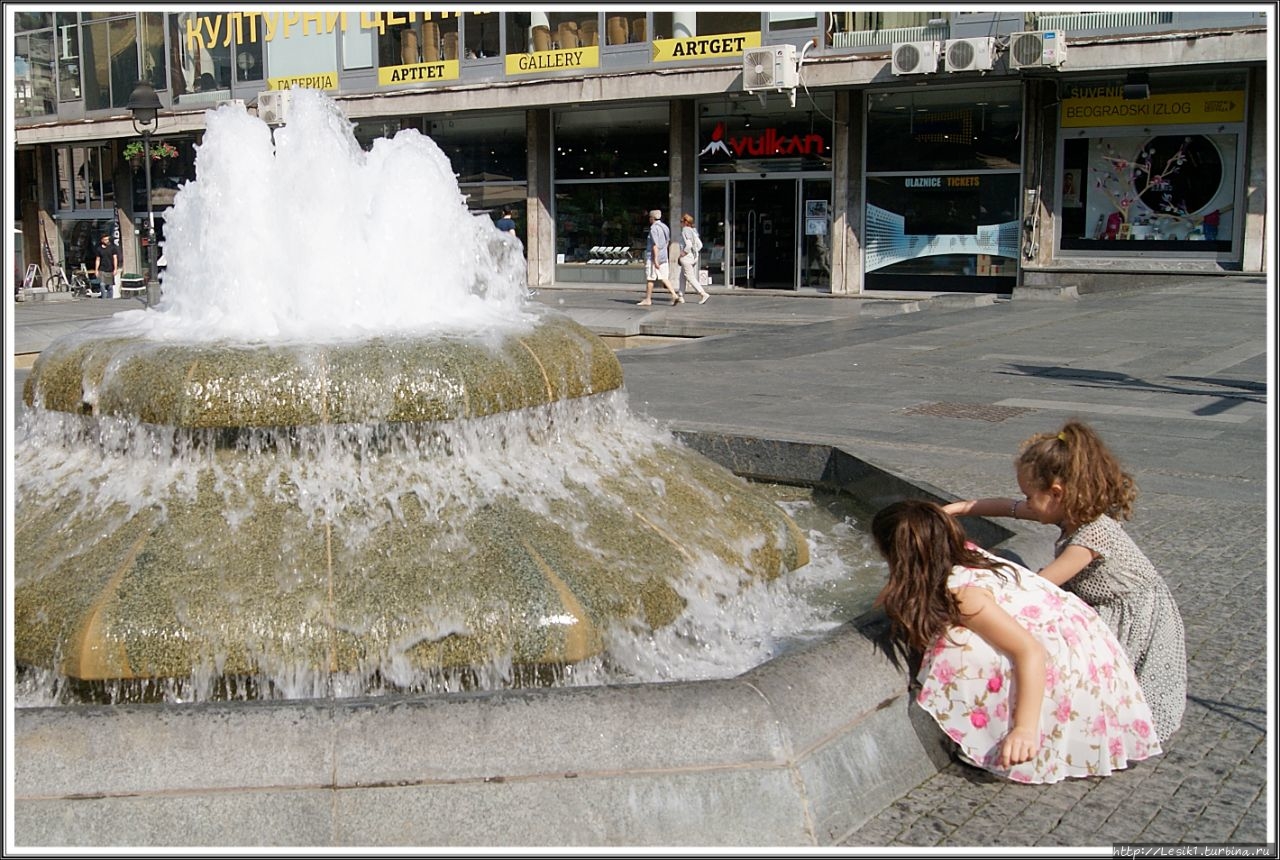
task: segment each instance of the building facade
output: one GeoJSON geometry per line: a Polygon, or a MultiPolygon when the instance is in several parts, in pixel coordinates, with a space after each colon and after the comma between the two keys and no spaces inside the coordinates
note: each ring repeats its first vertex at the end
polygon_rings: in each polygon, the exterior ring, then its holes
{"type": "Polygon", "coordinates": [[[847,294],[871,290],[1008,292],[1017,284],[1073,283],[1107,274],[1264,271],[1270,21],[1263,10],[1054,14],[1008,10],[905,12],[736,11],[718,6],[705,10],[436,12],[344,11],[18,12],[14,14],[14,208],[17,271],[38,280],[53,262],[76,268],[104,232],[119,235],[128,270],[141,271],[148,199],[128,98],[139,79],[154,85],[164,106],[153,136],[150,202],[162,241],[164,212],[182,182],[195,177],[195,153],[210,109],[235,102],[271,121],[286,121],[290,87],[322,88],[342,105],[363,147],[410,128],[430,136],[450,158],[470,208],[494,215],[510,207],[525,245],[530,284],[641,283],[648,209],[661,208],[670,224],[692,212],[705,244],[702,262],[715,286],[847,294]]]}

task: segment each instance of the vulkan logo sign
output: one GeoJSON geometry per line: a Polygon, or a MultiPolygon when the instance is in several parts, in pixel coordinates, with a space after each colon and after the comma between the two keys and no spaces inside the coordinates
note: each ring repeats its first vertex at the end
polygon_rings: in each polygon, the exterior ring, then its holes
{"type": "Polygon", "coordinates": [[[728,138],[726,146],[724,123],[717,123],[712,135],[712,140],[699,154],[704,156],[716,153],[737,156],[764,157],[806,155],[823,155],[826,150],[825,140],[821,134],[793,135],[780,134],[775,128],[767,128],[762,133],[728,138]]]}

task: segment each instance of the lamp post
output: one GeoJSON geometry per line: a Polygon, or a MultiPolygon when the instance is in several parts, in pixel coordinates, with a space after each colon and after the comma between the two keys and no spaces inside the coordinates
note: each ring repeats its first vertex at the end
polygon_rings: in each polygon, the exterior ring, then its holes
{"type": "Polygon", "coordinates": [[[146,194],[146,204],[148,220],[146,261],[147,265],[147,288],[148,304],[150,304],[155,276],[155,244],[156,238],[152,197],[151,166],[152,157],[150,139],[157,123],[158,112],[162,105],[152,84],[145,81],[139,81],[134,88],[126,105],[131,112],[134,128],[143,136],[146,194]]]}

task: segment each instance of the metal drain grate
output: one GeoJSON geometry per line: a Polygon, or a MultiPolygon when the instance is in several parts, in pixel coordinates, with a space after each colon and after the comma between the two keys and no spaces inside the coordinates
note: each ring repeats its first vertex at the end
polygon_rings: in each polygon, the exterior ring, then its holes
{"type": "Polygon", "coordinates": [[[914,406],[903,410],[907,414],[924,414],[943,417],[1000,422],[1010,418],[1033,410],[1029,408],[1001,406],[984,403],[936,402],[914,406]]]}

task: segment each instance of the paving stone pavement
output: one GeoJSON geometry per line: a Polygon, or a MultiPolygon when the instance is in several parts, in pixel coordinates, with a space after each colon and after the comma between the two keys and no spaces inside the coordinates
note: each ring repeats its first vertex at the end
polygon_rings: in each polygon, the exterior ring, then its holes
{"type": "MultiPolygon", "coordinates": [[[[1107,778],[1072,780],[1048,786],[1011,785],[957,762],[947,766],[839,842],[848,849],[1022,846],[1061,850],[1129,842],[1275,842],[1275,822],[1268,810],[1271,634],[1268,624],[1274,559],[1269,550],[1270,451],[1270,289],[1264,278],[1202,276],[1049,302],[961,296],[884,296],[855,298],[714,292],[706,305],[636,308],[637,291],[600,286],[541,290],[535,300],[567,313],[603,334],[646,334],[646,346],[619,350],[631,407],[677,429],[723,432],[838,445],[865,460],[957,496],[1017,494],[1011,461],[1021,440],[1074,416],[1093,423],[1134,476],[1141,490],[1130,532],[1169,582],[1186,624],[1189,700],[1184,722],[1162,755],[1107,778]]],[[[77,326],[86,309],[17,308],[13,353],[33,352],[73,314],[77,326]]],[[[1021,522],[1017,526],[1041,542],[1048,560],[1054,530],[1021,522]]],[[[112,304],[103,302],[89,316],[110,313],[112,304]]],[[[26,371],[15,371],[18,392],[26,371]]]]}

